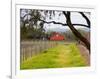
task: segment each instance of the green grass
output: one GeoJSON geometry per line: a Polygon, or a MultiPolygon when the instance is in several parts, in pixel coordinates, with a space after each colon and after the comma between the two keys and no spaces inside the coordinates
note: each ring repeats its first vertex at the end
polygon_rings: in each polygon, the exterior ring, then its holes
{"type": "Polygon", "coordinates": [[[86,66],[85,60],[83,58],[80,54],[79,50],[76,45],[76,44],[73,43],[68,45],[61,44],[53,48],[47,49],[49,50],[45,50],[45,51],[40,53],[40,54],[37,55],[32,57],[33,58],[30,58],[22,63],[20,66],[21,69],[32,69],[47,68],[56,68],[71,67],[77,67],[86,66]]]}

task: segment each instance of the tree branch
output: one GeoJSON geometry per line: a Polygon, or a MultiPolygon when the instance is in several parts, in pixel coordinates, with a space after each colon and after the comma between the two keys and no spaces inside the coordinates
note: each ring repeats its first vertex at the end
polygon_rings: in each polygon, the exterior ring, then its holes
{"type": "Polygon", "coordinates": [[[86,15],[82,12],[79,12],[85,19],[90,29],[90,21],[86,15]]]}
{"type": "MultiPolygon", "coordinates": [[[[58,22],[52,21],[48,22],[44,20],[39,19],[41,20],[39,21],[41,21],[48,24],[52,23],[55,24],[59,24],[63,26],[68,26],[68,24],[66,24],[58,22]]],[[[84,24],[71,24],[75,26],[75,25],[78,26],[83,26],[89,28],[89,26],[84,24]]]]}
{"type": "Polygon", "coordinates": [[[52,23],[55,24],[59,24],[65,26],[68,24],[64,24],[59,22],[52,21],[48,22],[44,20],[39,19],[41,20],[39,21],[41,21],[48,24],[52,23]]]}

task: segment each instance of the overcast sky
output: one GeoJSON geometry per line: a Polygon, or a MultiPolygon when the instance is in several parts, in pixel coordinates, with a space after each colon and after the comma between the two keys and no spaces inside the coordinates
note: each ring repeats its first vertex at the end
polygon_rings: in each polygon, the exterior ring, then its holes
{"type": "MultiPolygon", "coordinates": [[[[75,23],[78,24],[83,24],[87,25],[87,23],[85,19],[81,16],[82,15],[77,12],[71,12],[71,21],[74,25],[75,23]]],[[[44,27],[46,30],[50,30],[57,31],[61,30],[64,31],[67,29],[69,29],[69,27],[67,26],[63,26],[58,24],[54,24],[52,23],[50,24],[45,24],[44,27]]],[[[59,12],[57,13],[56,14],[54,18],[53,16],[53,19],[49,20],[51,19],[47,18],[46,21],[50,22],[48,21],[54,21],[64,23],[66,23],[66,20],[64,15],[63,14],[60,16],[58,16],[59,12]]],[[[90,13],[85,13],[87,12],[83,13],[90,19],[90,13]]],[[[75,26],[75,28],[84,28],[88,29],[88,28],[81,26],[75,26]]]]}
{"type": "MultiPolygon", "coordinates": [[[[72,24],[76,24],[74,23],[79,24],[83,24],[87,25],[87,23],[85,19],[84,19],[80,13],[76,12],[71,12],[71,20],[72,24]]],[[[44,25],[44,29],[47,31],[50,30],[57,31],[61,31],[59,30],[63,31],[67,29],[69,29],[69,27],[68,26],[64,26],[57,24],[52,24],[54,23],[48,24],[45,23],[44,25]]],[[[62,13],[59,17],[59,13],[61,13],[61,11],[55,11],[55,15],[54,17],[53,15],[51,20],[48,15],[46,18],[46,21],[51,22],[49,21],[54,21],[64,23],[66,23],[66,20],[64,15],[62,13]]],[[[84,12],[84,13],[90,20],[90,13],[88,12],[84,12]]],[[[21,16],[23,16],[27,13],[23,10],[21,14],[21,16]]],[[[75,28],[84,28],[86,27],[80,26],[75,26],[75,28]]],[[[44,16],[43,12],[42,15],[44,16]]],[[[87,29],[88,29],[88,28],[87,27],[87,29]]]]}

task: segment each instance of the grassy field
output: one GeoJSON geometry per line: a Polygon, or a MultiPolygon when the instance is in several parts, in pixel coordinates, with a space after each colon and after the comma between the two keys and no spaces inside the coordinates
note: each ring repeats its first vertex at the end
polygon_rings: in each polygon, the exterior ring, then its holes
{"type": "Polygon", "coordinates": [[[57,46],[53,48],[51,48],[40,53],[41,54],[36,55],[31,58],[28,59],[23,62],[20,66],[21,69],[32,69],[47,68],[56,68],[71,67],[77,67],[86,66],[85,60],[83,58],[80,54],[79,50],[76,45],[77,44],[72,43],[67,45],[65,44],[60,44],[57,46]]]}

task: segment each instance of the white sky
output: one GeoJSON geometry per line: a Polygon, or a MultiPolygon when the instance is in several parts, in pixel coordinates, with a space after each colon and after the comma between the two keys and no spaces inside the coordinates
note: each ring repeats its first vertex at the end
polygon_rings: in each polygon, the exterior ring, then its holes
{"type": "MultiPolygon", "coordinates": [[[[82,16],[80,13],[76,12],[71,12],[71,21],[74,25],[75,23],[79,24],[83,24],[87,25],[86,21],[82,16]]],[[[44,28],[46,31],[51,30],[55,31],[60,30],[65,30],[70,28],[68,26],[64,26],[57,24],[52,24],[54,23],[48,24],[45,23],[44,26],[44,28]]],[[[46,18],[46,21],[50,22],[51,21],[59,22],[64,23],[66,23],[66,20],[64,15],[62,13],[59,17],[59,13],[61,13],[61,11],[55,11],[55,16],[52,17],[52,19],[49,19],[48,15],[46,18]]],[[[88,12],[86,13],[85,11],[84,13],[90,20],[90,13],[88,12]]],[[[22,11],[22,15],[21,16],[25,15],[27,13],[24,11],[22,11]]],[[[74,26],[77,28],[85,28],[82,26],[74,26]]],[[[44,16],[43,12],[42,15],[44,16]]]]}
{"type": "MultiPolygon", "coordinates": [[[[76,12],[71,12],[71,21],[74,25],[75,23],[79,24],[83,24],[87,25],[87,24],[86,20],[82,17],[80,13],[76,12]]],[[[58,24],[54,24],[52,23],[50,24],[45,24],[44,27],[46,30],[52,30],[52,28],[54,32],[55,31],[59,29],[60,30],[65,30],[70,28],[67,26],[63,26],[58,24]]],[[[59,12],[55,14],[57,15],[56,16],[52,18],[54,19],[51,20],[47,18],[46,21],[50,22],[48,21],[54,21],[64,23],[66,23],[66,20],[64,15],[63,14],[60,16],[58,16],[59,12]]],[[[90,13],[84,13],[89,19],[90,19],[90,13]]],[[[84,28],[86,27],[80,26],[74,26],[77,28],[84,28]]]]}

